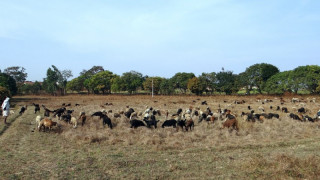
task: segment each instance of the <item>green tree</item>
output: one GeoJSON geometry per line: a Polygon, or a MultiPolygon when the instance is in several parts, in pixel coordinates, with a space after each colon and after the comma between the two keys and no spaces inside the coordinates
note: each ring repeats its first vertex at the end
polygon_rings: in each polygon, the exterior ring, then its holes
{"type": "Polygon", "coordinates": [[[179,89],[182,93],[185,93],[188,87],[187,86],[189,79],[193,78],[194,77],[196,76],[192,73],[178,72],[180,73],[176,73],[171,79],[170,77],[170,84],[172,84],[175,89],[179,89]]]}
{"type": "Polygon", "coordinates": [[[0,86],[0,103],[1,103],[5,100],[6,96],[11,96],[10,92],[7,88],[0,86]]]}
{"type": "Polygon", "coordinates": [[[16,66],[11,66],[13,67],[9,67],[4,70],[4,73],[9,75],[15,79],[16,83],[20,83],[21,84],[25,81],[27,77],[27,72],[26,74],[25,69],[24,67],[16,66]]]}
{"type": "Polygon", "coordinates": [[[311,93],[315,93],[318,86],[318,82],[320,81],[320,66],[314,65],[309,65],[305,66],[300,66],[294,69],[291,75],[291,77],[298,86],[298,89],[301,90],[307,90],[311,93]]]}
{"type": "Polygon", "coordinates": [[[102,92],[103,94],[107,93],[111,93],[111,87],[112,79],[115,77],[112,72],[106,70],[98,73],[94,75],[90,78],[89,83],[90,88],[94,90],[95,94],[96,93],[102,92]]]}
{"type": "Polygon", "coordinates": [[[245,74],[243,74],[243,77],[248,79],[247,85],[251,87],[256,86],[259,92],[261,94],[265,84],[269,78],[278,73],[279,73],[279,69],[276,67],[270,64],[265,63],[261,63],[259,64],[255,64],[251,66],[246,69],[245,74]]]}
{"type": "Polygon", "coordinates": [[[199,95],[202,94],[205,88],[204,87],[206,86],[202,86],[199,79],[200,78],[194,77],[190,79],[189,80],[187,86],[188,88],[191,92],[197,94],[195,95],[199,95]]]}
{"type": "Polygon", "coordinates": [[[160,84],[160,94],[165,95],[170,95],[174,93],[174,89],[172,84],[171,83],[170,79],[163,79],[161,83],[160,84]]]}
{"type": "Polygon", "coordinates": [[[211,93],[216,89],[216,73],[214,72],[210,73],[203,73],[198,77],[200,85],[200,88],[202,92],[211,93]]]}
{"type": "Polygon", "coordinates": [[[101,66],[94,66],[88,70],[84,70],[80,73],[79,80],[79,85],[81,85],[81,89],[84,89],[85,88],[88,92],[89,95],[90,91],[94,91],[92,88],[91,90],[89,85],[90,81],[90,78],[94,75],[100,72],[103,72],[104,70],[105,69],[101,66]]]}
{"type": "Polygon", "coordinates": [[[111,90],[113,92],[119,92],[125,90],[124,83],[120,76],[118,75],[113,75],[116,76],[112,79],[111,90]]]}
{"type": "Polygon", "coordinates": [[[267,80],[264,90],[269,94],[282,94],[285,92],[289,92],[296,91],[298,90],[296,85],[294,81],[291,76],[292,76],[292,71],[285,71],[276,74],[267,80]]]}
{"type": "Polygon", "coordinates": [[[222,71],[218,73],[217,72],[216,77],[217,79],[216,84],[218,92],[223,92],[227,94],[228,95],[232,94],[233,92],[237,92],[239,89],[240,88],[235,86],[236,75],[234,75],[232,71],[222,71]]]}
{"type": "Polygon", "coordinates": [[[58,72],[50,68],[48,68],[47,72],[47,76],[48,77],[44,78],[43,85],[46,92],[51,94],[54,95],[55,95],[57,90],[58,90],[58,86],[59,76],[60,76],[58,72]]]}
{"type": "Polygon", "coordinates": [[[141,73],[135,71],[132,71],[124,73],[123,74],[121,77],[121,78],[124,83],[124,89],[130,93],[131,94],[137,90],[138,88],[142,87],[143,79],[143,77],[141,73]]]}
{"type": "Polygon", "coordinates": [[[31,86],[31,90],[32,94],[39,94],[42,88],[41,84],[37,81],[35,81],[35,83],[31,86]]]}
{"type": "Polygon", "coordinates": [[[143,83],[143,85],[144,89],[150,91],[151,93],[152,89],[152,85],[153,83],[153,88],[154,94],[158,94],[160,91],[160,86],[162,82],[164,79],[165,78],[157,77],[147,77],[143,83]]]}
{"type": "Polygon", "coordinates": [[[10,91],[11,96],[12,95],[16,95],[17,93],[17,89],[16,82],[14,78],[4,73],[0,73],[0,86],[4,87],[5,88],[10,91]]]}
{"type": "Polygon", "coordinates": [[[77,78],[75,78],[68,82],[67,81],[66,89],[69,90],[79,92],[77,93],[81,92],[82,88],[83,90],[83,84],[81,84],[81,81],[79,77],[77,78]]]}

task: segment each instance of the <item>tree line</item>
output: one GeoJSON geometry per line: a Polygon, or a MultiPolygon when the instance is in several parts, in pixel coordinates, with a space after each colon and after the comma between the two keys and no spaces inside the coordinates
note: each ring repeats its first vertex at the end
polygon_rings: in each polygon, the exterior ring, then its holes
{"type": "Polygon", "coordinates": [[[104,94],[125,93],[129,94],[144,93],[151,93],[152,90],[156,95],[190,94],[201,95],[224,94],[228,95],[241,93],[246,94],[258,93],[259,94],[282,94],[286,92],[295,93],[303,92],[305,93],[316,94],[320,92],[320,66],[312,65],[300,66],[292,70],[280,72],[278,68],[272,64],[262,63],[251,65],[243,73],[235,74],[231,71],[226,71],[222,68],[220,72],[203,73],[196,77],[194,73],[182,72],[178,72],[172,78],[154,77],[150,77],[142,74],[136,71],[131,71],[118,75],[108,70],[106,70],[101,66],[94,66],[87,70],[83,70],[78,77],[68,80],[69,78],[73,77],[71,70],[60,70],[54,65],[48,68],[46,75],[42,82],[35,82],[31,84],[26,84],[27,73],[25,72],[25,68],[17,66],[6,68],[2,73],[0,70],[0,90],[1,96],[6,93],[13,95],[20,94],[36,94],[45,93],[53,95],[64,95],[68,93],[104,94]]]}

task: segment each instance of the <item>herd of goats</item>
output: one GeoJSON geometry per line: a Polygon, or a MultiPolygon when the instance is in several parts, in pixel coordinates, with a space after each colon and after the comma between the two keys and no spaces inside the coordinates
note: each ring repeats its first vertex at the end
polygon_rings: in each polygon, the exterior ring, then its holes
{"type": "MultiPolygon", "coordinates": [[[[126,110],[116,113],[112,113],[112,110],[107,111],[103,109],[103,110],[92,113],[90,117],[98,116],[102,122],[103,126],[107,126],[111,129],[114,127],[110,117],[111,112],[114,118],[119,118],[124,115],[129,121],[131,128],[137,128],[141,126],[145,126],[149,128],[157,128],[157,124],[161,120],[157,120],[157,116],[161,116],[164,112],[166,120],[161,125],[162,129],[166,127],[180,128],[187,131],[194,129],[194,120],[197,119],[199,123],[206,120],[209,123],[214,123],[219,120],[222,121],[222,128],[227,128],[238,131],[239,127],[238,123],[237,116],[232,114],[230,109],[220,109],[220,104],[218,109],[215,113],[208,107],[203,111],[199,108],[194,109],[191,107],[184,110],[180,108],[175,113],[170,115],[168,111],[162,112],[147,106],[144,112],[137,113],[133,108],[126,106],[126,110]]],[[[44,111],[44,118],[39,114],[36,118],[37,127],[40,132],[41,128],[44,132],[47,129],[51,130],[55,126],[60,127],[60,124],[52,120],[50,117],[58,117],[58,119],[66,122],[72,124],[75,129],[78,125],[78,121],[83,127],[88,117],[85,112],[80,112],[78,119],[73,116],[74,110],[66,109],[72,104],[62,104],[63,107],[53,110],[48,109],[45,105],[41,105],[44,111]]],[[[242,112],[241,115],[243,119],[249,122],[255,122],[257,121],[262,122],[266,119],[278,118],[280,117],[278,113],[266,113],[263,107],[261,106],[257,109],[262,113],[257,113],[249,106],[247,106],[249,112],[242,112]]],[[[295,120],[315,122],[320,120],[320,109],[314,117],[306,116],[306,108],[302,107],[293,112],[289,113],[288,109],[284,107],[277,106],[275,109],[284,113],[288,113],[288,118],[289,117],[295,120]]],[[[36,114],[40,112],[40,105],[33,103],[34,109],[34,113],[36,114]]],[[[27,106],[23,106],[20,110],[19,115],[23,114],[27,108],[27,106]]],[[[242,104],[246,101],[234,101],[235,104],[242,104]]],[[[207,101],[202,101],[201,105],[207,105],[207,101]]],[[[80,106],[79,104],[75,104],[75,106],[80,106]]],[[[274,108],[271,105],[270,109],[274,108]]]]}

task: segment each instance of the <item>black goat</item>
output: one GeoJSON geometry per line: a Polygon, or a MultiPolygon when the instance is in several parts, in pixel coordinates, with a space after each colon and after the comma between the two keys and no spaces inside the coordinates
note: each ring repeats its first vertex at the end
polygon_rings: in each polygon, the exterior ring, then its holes
{"type": "MultiPolygon", "coordinates": [[[[180,126],[183,131],[183,128],[186,128],[186,120],[179,120],[177,121],[177,125],[179,128],[180,126]]],[[[178,129],[178,128],[177,127],[177,129],[178,129]]]]}
{"type": "Polygon", "coordinates": [[[157,124],[159,121],[160,120],[156,120],[154,115],[151,115],[150,120],[144,119],[145,123],[146,123],[148,128],[151,128],[151,126],[154,126],[154,128],[157,128],[157,124]]]}
{"type": "Polygon", "coordinates": [[[207,105],[207,102],[206,101],[202,101],[201,104],[202,105],[207,105]]]}
{"type": "Polygon", "coordinates": [[[19,114],[22,115],[25,111],[26,109],[27,111],[27,106],[22,106],[24,107],[21,107],[19,114]]]}
{"type": "Polygon", "coordinates": [[[70,123],[71,119],[71,115],[69,114],[63,114],[62,116],[61,114],[61,119],[67,122],[68,123],[70,123]]]}
{"type": "Polygon", "coordinates": [[[35,114],[39,111],[40,113],[40,108],[39,104],[31,103],[34,105],[35,109],[35,111],[34,109],[35,114]]]}
{"type": "Polygon", "coordinates": [[[282,112],[288,113],[288,109],[286,107],[282,107],[281,111],[282,109],[282,112]]]}
{"type": "Polygon", "coordinates": [[[62,108],[60,108],[53,111],[54,112],[53,116],[56,117],[58,115],[59,120],[60,119],[62,115],[66,110],[66,108],[64,107],[62,108]]]}
{"type": "Polygon", "coordinates": [[[111,120],[107,115],[106,115],[102,117],[103,121],[103,125],[105,128],[106,123],[111,130],[113,127],[111,120]]]}
{"type": "Polygon", "coordinates": [[[99,111],[98,112],[94,112],[91,116],[91,117],[95,116],[99,116],[100,118],[100,119],[105,116],[107,115],[103,112],[99,111]]]}
{"type": "Polygon", "coordinates": [[[129,128],[137,128],[141,126],[145,126],[146,125],[142,122],[144,121],[134,119],[132,120],[130,120],[131,127],[129,128]]]}
{"type": "Polygon", "coordinates": [[[300,115],[301,116],[291,113],[290,112],[289,117],[295,120],[298,120],[303,121],[303,117],[300,115]]]}
{"type": "Polygon", "coordinates": [[[45,110],[44,115],[46,117],[50,117],[50,113],[54,112],[45,107],[45,105],[42,105],[42,106],[44,109],[45,110]]]}
{"type": "Polygon", "coordinates": [[[124,114],[127,118],[131,118],[130,117],[133,112],[135,112],[133,108],[129,108],[127,112],[124,113],[124,114]]]}
{"type": "Polygon", "coordinates": [[[306,113],[306,109],[302,107],[298,109],[298,112],[301,113],[306,113]]]}
{"type": "Polygon", "coordinates": [[[174,126],[172,127],[176,128],[177,122],[176,120],[172,119],[164,121],[163,125],[162,123],[162,128],[163,128],[167,126],[169,127],[170,126],[174,126]]]}

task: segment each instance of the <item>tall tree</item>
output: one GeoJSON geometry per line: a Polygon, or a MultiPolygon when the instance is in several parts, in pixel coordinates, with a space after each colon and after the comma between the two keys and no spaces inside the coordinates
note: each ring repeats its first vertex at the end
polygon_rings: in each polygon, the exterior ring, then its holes
{"type": "Polygon", "coordinates": [[[111,93],[111,87],[112,79],[115,77],[112,72],[105,70],[107,71],[103,71],[96,74],[91,77],[89,83],[90,88],[94,90],[95,94],[96,93],[102,92],[103,94],[107,93],[111,93]]]}
{"type": "Polygon", "coordinates": [[[61,76],[57,73],[58,72],[50,68],[48,68],[47,72],[47,76],[48,77],[44,78],[43,85],[45,89],[45,91],[53,95],[55,95],[57,90],[58,90],[58,86],[59,76],[61,76]]]}
{"type": "Polygon", "coordinates": [[[119,92],[125,90],[124,84],[125,84],[119,75],[114,75],[114,77],[111,82],[112,82],[111,87],[111,91],[114,92],[119,92]]]}
{"type": "Polygon", "coordinates": [[[14,78],[4,73],[0,73],[0,86],[5,88],[10,91],[11,96],[12,95],[16,95],[17,93],[17,89],[16,82],[14,78]]]}
{"type": "Polygon", "coordinates": [[[193,78],[194,77],[196,76],[192,73],[178,72],[180,73],[176,73],[170,80],[170,84],[172,84],[175,89],[178,89],[184,93],[185,93],[188,87],[187,86],[189,79],[193,78]]]}
{"type": "Polygon", "coordinates": [[[124,73],[123,74],[121,77],[124,83],[124,88],[131,94],[136,91],[139,87],[142,87],[143,79],[143,77],[141,73],[135,71],[132,71],[124,73]]]}
{"type": "Polygon", "coordinates": [[[73,80],[67,82],[66,88],[67,90],[76,91],[79,93],[83,88],[83,84],[81,84],[80,78],[76,78],[72,79],[73,80]]]}
{"type": "Polygon", "coordinates": [[[27,72],[26,74],[25,69],[24,67],[16,66],[11,66],[13,67],[9,67],[4,70],[4,74],[5,73],[14,78],[16,82],[16,85],[18,89],[18,93],[19,92],[21,91],[21,88],[23,84],[27,77],[27,72]]]}
{"type": "Polygon", "coordinates": [[[245,72],[245,75],[248,80],[248,86],[256,86],[260,94],[261,93],[262,93],[263,88],[268,79],[274,75],[278,73],[279,73],[279,69],[276,67],[270,64],[265,63],[261,63],[259,64],[255,64],[247,68],[245,72]]]}
{"type": "Polygon", "coordinates": [[[202,94],[205,88],[204,87],[206,86],[201,86],[201,84],[199,78],[195,77],[194,77],[190,79],[189,80],[187,86],[188,88],[191,92],[197,94],[195,95],[199,95],[202,94]]]}
{"type": "Polygon", "coordinates": [[[268,80],[264,89],[268,94],[282,94],[285,92],[297,92],[298,90],[296,84],[292,78],[292,71],[285,71],[276,74],[270,78],[268,80]]]}
{"type": "Polygon", "coordinates": [[[170,79],[163,79],[160,84],[160,93],[166,95],[170,95],[174,93],[174,89],[172,84],[171,83],[170,79]]]}
{"type": "Polygon", "coordinates": [[[4,68],[4,73],[9,75],[15,79],[16,83],[20,83],[21,84],[25,81],[27,77],[27,72],[26,74],[25,69],[24,67],[16,66],[11,66],[13,67],[9,67],[5,69],[4,68]]]}
{"type": "Polygon", "coordinates": [[[318,82],[320,81],[320,66],[316,65],[309,65],[305,66],[300,66],[294,69],[291,75],[292,75],[291,78],[294,79],[295,82],[300,90],[306,90],[310,92],[311,93],[315,93],[318,86],[318,82]]]}
{"type": "Polygon", "coordinates": [[[216,77],[217,79],[216,83],[217,85],[217,89],[219,92],[223,92],[227,94],[228,95],[232,94],[233,92],[237,92],[239,89],[240,88],[235,86],[236,75],[234,75],[232,71],[222,71],[218,73],[217,73],[216,77]]]}
{"type": "Polygon", "coordinates": [[[91,93],[89,92],[94,90],[90,89],[89,82],[90,82],[90,78],[94,75],[100,72],[103,72],[104,70],[105,69],[101,66],[94,66],[88,70],[84,70],[80,73],[79,80],[79,85],[81,85],[81,89],[85,89],[84,88],[88,91],[88,94],[91,93]]]}
{"type": "Polygon", "coordinates": [[[214,72],[210,73],[203,73],[198,77],[200,85],[200,88],[207,93],[209,92],[212,93],[216,88],[216,73],[214,72]]]}
{"type": "Polygon", "coordinates": [[[151,93],[152,89],[153,86],[153,90],[155,94],[158,94],[160,91],[160,86],[161,82],[165,79],[164,78],[158,77],[147,77],[143,83],[143,85],[144,89],[150,91],[151,93]]]}

